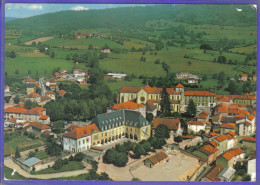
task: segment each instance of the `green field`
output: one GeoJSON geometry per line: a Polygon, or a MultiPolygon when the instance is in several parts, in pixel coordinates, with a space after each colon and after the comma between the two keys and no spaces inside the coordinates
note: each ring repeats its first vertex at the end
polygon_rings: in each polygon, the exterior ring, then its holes
{"type": "Polygon", "coordinates": [[[44,151],[39,151],[38,153],[37,151],[35,157],[42,160],[43,159],[45,159],[51,156],[49,155],[44,151]]]}
{"type": "Polygon", "coordinates": [[[5,141],[4,146],[4,155],[7,156],[14,152],[16,148],[17,145],[19,149],[21,151],[27,150],[29,149],[38,147],[43,145],[45,143],[42,140],[38,139],[31,139],[23,135],[19,135],[21,136],[17,136],[13,137],[9,140],[5,141]]]}
{"type": "Polygon", "coordinates": [[[5,71],[8,74],[6,75],[16,77],[14,76],[21,77],[27,75],[28,75],[28,70],[31,70],[31,76],[34,77],[39,76],[37,77],[46,76],[51,76],[52,74],[53,69],[57,68],[58,67],[63,68],[67,70],[71,70],[74,66],[73,62],[65,60],[66,59],[58,59],[38,57],[22,57],[18,56],[15,58],[10,58],[6,57],[5,62],[5,71]],[[18,69],[19,74],[15,74],[16,69],[17,71],[18,69]]]}
{"type": "Polygon", "coordinates": [[[56,170],[52,169],[54,168],[52,167],[38,171],[33,174],[44,174],[55,173],[69,171],[84,169],[85,168],[82,164],[81,162],[73,161],[69,161],[69,163],[65,165],[63,165],[60,169],[56,170]]]}
{"type": "Polygon", "coordinates": [[[117,93],[118,89],[119,89],[124,86],[145,86],[142,83],[142,79],[134,78],[136,79],[131,80],[133,81],[118,80],[112,81],[110,80],[106,81],[106,83],[109,87],[110,89],[113,93],[117,93]]]}

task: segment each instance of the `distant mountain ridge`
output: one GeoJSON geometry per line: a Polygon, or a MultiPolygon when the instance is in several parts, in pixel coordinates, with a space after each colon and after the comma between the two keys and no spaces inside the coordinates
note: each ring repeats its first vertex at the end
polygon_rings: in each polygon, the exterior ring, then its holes
{"type": "Polygon", "coordinates": [[[12,17],[5,17],[5,22],[13,21],[14,20],[18,19],[20,18],[12,17]]]}
{"type": "Polygon", "coordinates": [[[168,5],[155,5],[157,6],[137,7],[126,7],[97,10],[79,11],[63,11],[51,13],[10,21],[6,21],[6,29],[20,29],[37,31],[47,33],[45,34],[69,33],[74,30],[83,29],[96,29],[103,28],[127,30],[128,29],[143,29],[146,23],[149,21],[164,19],[179,22],[184,22],[192,24],[215,24],[220,25],[243,26],[249,26],[256,25],[256,11],[252,9],[249,5],[173,5],[175,6],[168,5]],[[236,8],[242,9],[243,11],[237,11],[236,8]]]}

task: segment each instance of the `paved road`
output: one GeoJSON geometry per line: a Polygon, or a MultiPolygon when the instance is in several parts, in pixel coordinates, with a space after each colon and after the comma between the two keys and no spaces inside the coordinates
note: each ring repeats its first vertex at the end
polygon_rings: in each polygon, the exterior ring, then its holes
{"type": "Polygon", "coordinates": [[[44,83],[44,77],[43,77],[39,79],[39,85],[41,89],[41,96],[45,96],[46,90],[44,83]]]}
{"type": "Polygon", "coordinates": [[[31,174],[20,168],[20,166],[15,163],[10,159],[5,159],[4,164],[6,166],[12,169],[15,169],[16,171],[16,173],[18,173],[23,176],[27,178],[39,179],[43,179],[43,180],[55,178],[66,177],[77,176],[83,174],[88,173],[89,169],[91,169],[91,166],[88,164],[84,162],[82,163],[85,167],[84,169],[80,170],[64,172],[48,174],[34,175],[31,174]]]}

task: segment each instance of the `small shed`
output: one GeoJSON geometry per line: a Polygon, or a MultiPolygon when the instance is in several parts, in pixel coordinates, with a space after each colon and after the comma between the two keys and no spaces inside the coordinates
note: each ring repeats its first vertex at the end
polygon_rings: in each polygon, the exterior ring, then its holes
{"type": "Polygon", "coordinates": [[[28,172],[32,171],[33,167],[37,167],[35,166],[40,165],[42,164],[42,160],[39,159],[35,157],[30,157],[32,158],[29,158],[22,162],[22,168],[23,168],[28,171],[30,171],[28,172]]]}
{"type": "Polygon", "coordinates": [[[165,161],[168,156],[167,155],[167,154],[162,151],[159,152],[152,156],[144,160],[144,165],[151,168],[156,165],[165,161]]]}

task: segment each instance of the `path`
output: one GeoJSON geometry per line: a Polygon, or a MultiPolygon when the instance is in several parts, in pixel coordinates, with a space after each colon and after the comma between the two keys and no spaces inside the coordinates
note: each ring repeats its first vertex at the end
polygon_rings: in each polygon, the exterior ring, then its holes
{"type": "Polygon", "coordinates": [[[16,173],[18,173],[23,176],[27,178],[40,179],[44,179],[42,180],[57,178],[64,177],[77,176],[83,174],[88,173],[89,169],[91,168],[90,165],[87,164],[83,162],[83,164],[86,168],[79,170],[63,172],[49,174],[33,175],[22,169],[21,168],[20,166],[15,163],[10,159],[6,159],[4,162],[4,165],[9,168],[17,170],[16,171],[16,173]]]}

